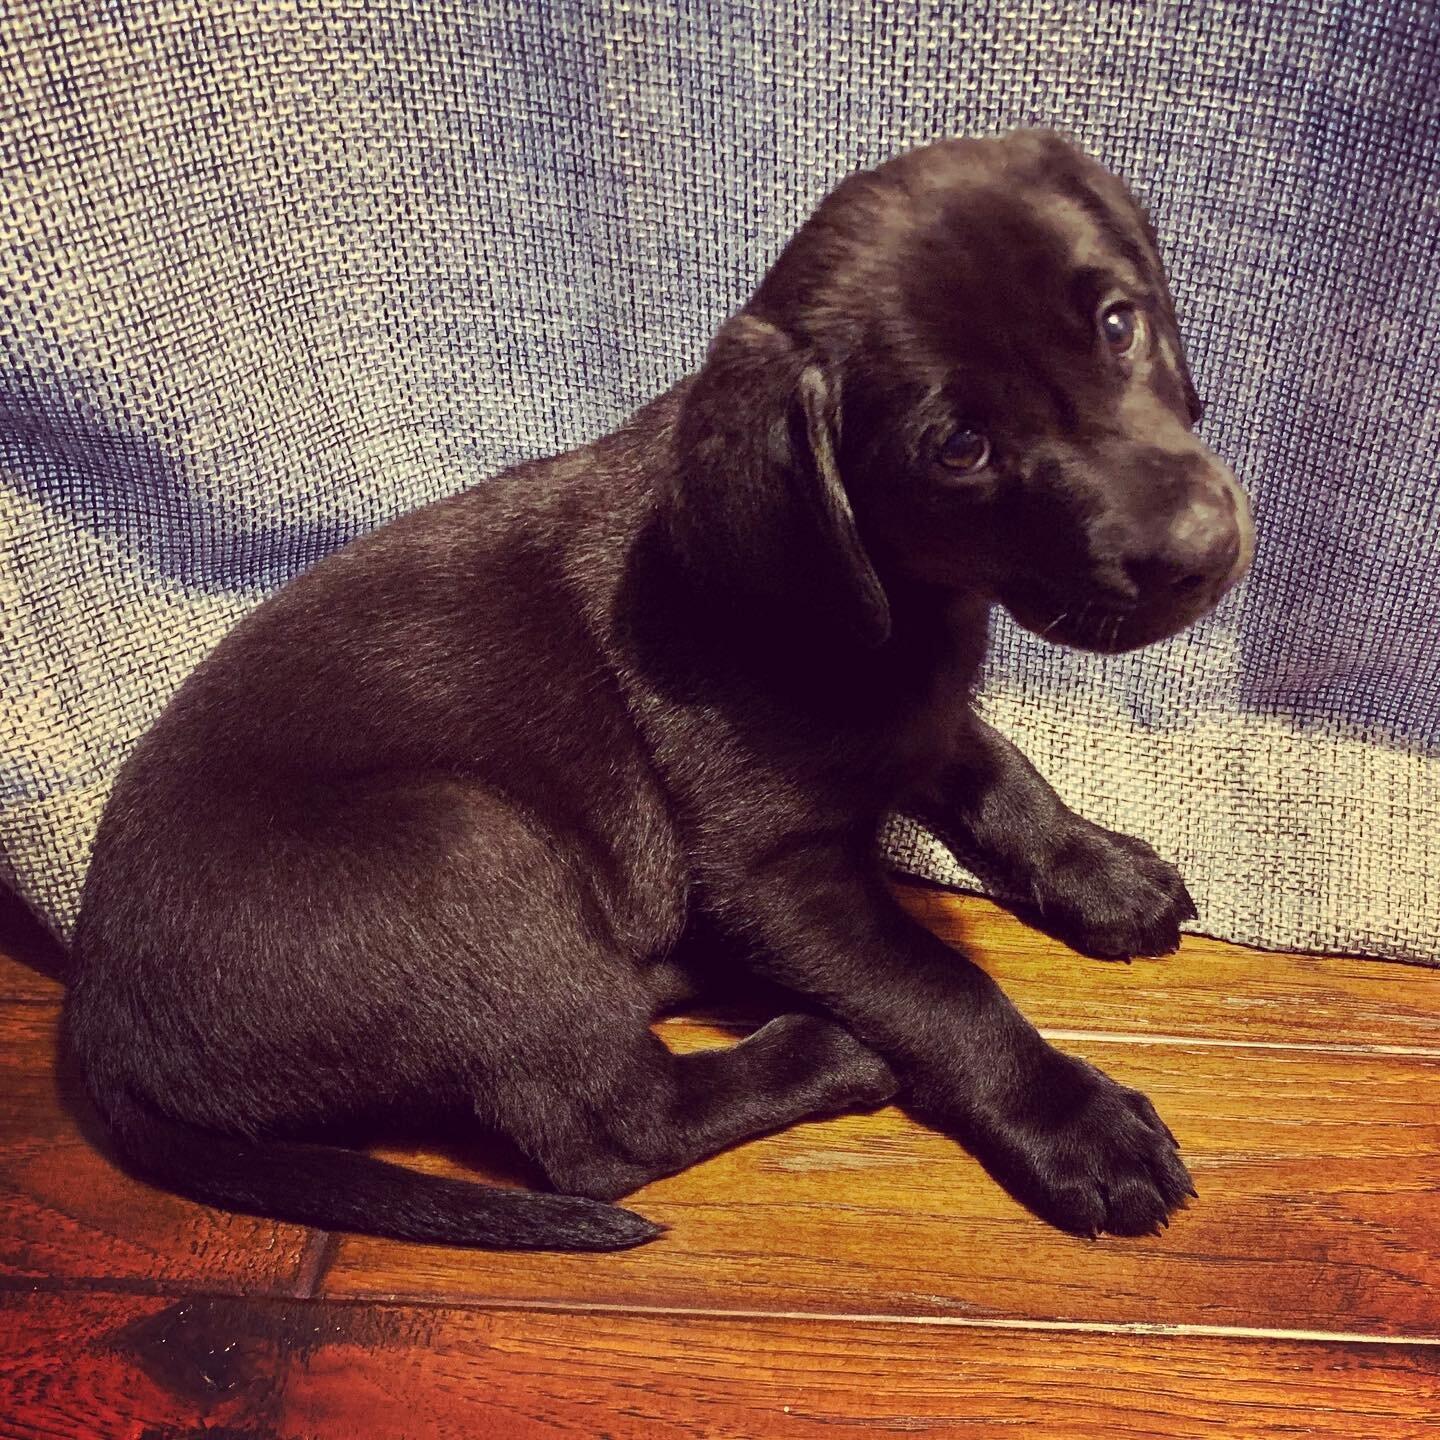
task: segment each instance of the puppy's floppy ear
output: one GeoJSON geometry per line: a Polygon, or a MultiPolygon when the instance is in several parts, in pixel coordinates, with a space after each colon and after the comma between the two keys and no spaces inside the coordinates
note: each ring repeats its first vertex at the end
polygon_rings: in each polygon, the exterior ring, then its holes
{"type": "Polygon", "coordinates": [[[879,645],[890,635],[889,601],[862,544],[836,459],[840,418],[838,399],[824,371],[779,327],[743,311],[723,326],[683,400],[676,433],[669,526],[685,563],[709,589],[737,596],[786,624],[798,617],[842,628],[864,645],[879,645]]]}
{"type": "Polygon", "coordinates": [[[1190,373],[1178,327],[1171,290],[1151,217],[1120,180],[1065,137],[1053,132],[1034,132],[1045,156],[1046,168],[1064,192],[1080,202],[1140,270],[1157,294],[1166,344],[1179,377],[1191,424],[1198,423],[1204,411],[1190,373]]]}

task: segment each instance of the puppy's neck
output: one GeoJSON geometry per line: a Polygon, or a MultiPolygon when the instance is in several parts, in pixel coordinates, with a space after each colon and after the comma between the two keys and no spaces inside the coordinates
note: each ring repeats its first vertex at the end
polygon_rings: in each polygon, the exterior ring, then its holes
{"type": "Polygon", "coordinates": [[[898,583],[888,586],[894,629],[887,648],[892,650],[891,666],[925,682],[944,674],[954,685],[968,690],[982,665],[988,647],[991,601],[987,596],[971,591],[949,591],[926,585],[898,583]]]}

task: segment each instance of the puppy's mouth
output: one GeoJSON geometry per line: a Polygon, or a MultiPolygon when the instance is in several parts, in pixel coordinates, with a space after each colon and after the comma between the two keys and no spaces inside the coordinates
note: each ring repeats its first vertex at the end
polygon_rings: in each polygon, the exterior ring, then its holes
{"type": "Polygon", "coordinates": [[[1003,586],[998,599],[1021,626],[1045,640],[1071,648],[1109,654],[1132,651],[1171,637],[1209,613],[1245,572],[1247,565],[1239,562],[1225,579],[1202,594],[1190,597],[1187,602],[1163,606],[1122,603],[1111,597],[1086,596],[1082,591],[1066,593],[1031,577],[1003,586]]]}
{"type": "Polygon", "coordinates": [[[1001,603],[1024,628],[1052,643],[1102,653],[1116,653],[1140,647],[1164,636],[1144,623],[1135,607],[1077,597],[1066,597],[1037,582],[1031,581],[1008,587],[1000,594],[1001,603]]]}

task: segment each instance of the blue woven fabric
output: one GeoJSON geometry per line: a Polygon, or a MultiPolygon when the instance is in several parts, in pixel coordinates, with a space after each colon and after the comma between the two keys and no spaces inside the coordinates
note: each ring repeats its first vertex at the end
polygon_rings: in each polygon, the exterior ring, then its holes
{"type": "MultiPolygon", "coordinates": [[[[0,19],[0,605],[0,855],[13,884],[62,932],[72,919],[94,824],[118,764],[184,675],[246,607],[347,538],[514,461],[590,439],[698,363],[705,343],[823,192],[847,171],[940,136],[1039,123],[1069,130],[1152,202],[1208,416],[1204,431],[1254,495],[1260,541],[1253,577],[1207,624],[1154,650],[1104,661],[1057,651],[999,622],[986,708],[1085,813],[1146,835],[1191,876],[1206,931],[1253,942],[1440,962],[1440,9],[1430,0],[1202,3],[758,4],[713,0],[548,5],[452,0],[197,0],[160,6],[84,0],[13,0],[0,19]]],[[[888,839],[898,864],[958,881],[953,861],[913,827],[897,823],[888,839]]]]}

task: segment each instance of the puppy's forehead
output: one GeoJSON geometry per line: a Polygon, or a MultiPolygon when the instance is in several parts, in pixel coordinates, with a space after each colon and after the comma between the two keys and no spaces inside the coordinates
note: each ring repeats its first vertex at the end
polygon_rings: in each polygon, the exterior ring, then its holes
{"type": "Polygon", "coordinates": [[[1117,280],[1139,287],[1145,278],[1133,244],[1097,217],[1095,211],[1066,195],[1051,195],[1038,208],[1037,221],[1050,226],[1067,247],[1069,268],[1074,272],[1098,270],[1113,272],[1117,280]]]}
{"type": "Polygon", "coordinates": [[[930,372],[933,379],[977,370],[1018,376],[1044,372],[1092,345],[1095,307],[1108,295],[1135,291],[1141,278],[1101,224],[1080,202],[1056,193],[1002,184],[958,187],[928,214],[917,216],[907,243],[897,246],[894,296],[899,305],[881,322],[891,351],[906,369],[930,372]]]}
{"type": "Polygon", "coordinates": [[[922,303],[964,302],[987,312],[999,305],[1026,310],[1055,302],[1056,296],[1070,293],[1077,276],[1109,276],[1116,286],[1138,286],[1143,278],[1135,257],[1090,206],[1057,190],[1000,182],[957,186],[940,204],[915,216],[915,229],[901,262],[923,289],[922,303]]]}

